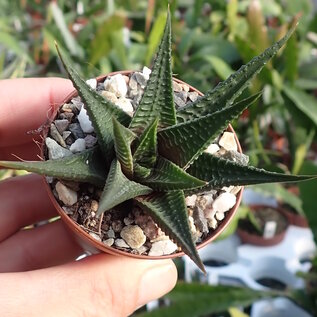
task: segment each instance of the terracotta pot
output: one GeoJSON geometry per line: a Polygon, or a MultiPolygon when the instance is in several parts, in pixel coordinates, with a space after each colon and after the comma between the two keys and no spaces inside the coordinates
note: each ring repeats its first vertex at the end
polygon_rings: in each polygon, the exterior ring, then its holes
{"type": "MultiPolygon", "coordinates": [[[[237,231],[237,233],[239,237],[243,243],[248,244],[260,246],[273,246],[279,244],[284,238],[286,233],[287,227],[283,231],[278,234],[277,234],[271,238],[265,238],[256,234],[250,233],[238,226],[237,231]]],[[[287,218],[282,211],[282,209],[278,207],[274,207],[263,205],[251,205],[253,206],[249,206],[251,210],[251,212],[256,212],[261,209],[266,208],[274,209],[280,213],[288,220],[287,218]]]]}
{"type": "Polygon", "coordinates": [[[279,207],[280,212],[286,217],[290,225],[292,225],[303,228],[309,228],[309,224],[305,216],[292,212],[286,208],[284,207],[279,207]]]}
{"type": "MultiPolygon", "coordinates": [[[[49,196],[62,220],[64,221],[67,226],[74,235],[78,243],[86,250],[92,253],[97,253],[101,251],[109,254],[118,255],[122,255],[135,258],[146,259],[163,259],[179,257],[185,255],[183,252],[179,252],[168,255],[160,256],[136,255],[110,247],[101,242],[96,240],[85,231],[74,221],[69,217],[66,214],[57,201],[53,194],[49,185],[46,181],[45,177],[43,177],[44,183],[49,196]]],[[[200,249],[218,237],[227,226],[235,214],[241,202],[243,186],[237,195],[237,200],[235,206],[230,210],[226,212],[226,217],[212,233],[210,236],[197,246],[197,249],[200,249]]],[[[116,74],[129,75],[132,71],[120,71],[114,72],[96,78],[98,82],[104,81],[106,77],[115,75],[116,74]]],[[[239,152],[242,153],[241,147],[236,135],[231,125],[230,124],[226,130],[234,133],[239,152]]],[[[200,91],[178,79],[173,78],[176,82],[188,85],[191,91],[196,91],[200,96],[204,95],[200,91]]],[[[63,104],[78,95],[76,90],[72,94],[67,97],[63,104]]],[[[44,143],[42,151],[44,154],[44,143]]]]}

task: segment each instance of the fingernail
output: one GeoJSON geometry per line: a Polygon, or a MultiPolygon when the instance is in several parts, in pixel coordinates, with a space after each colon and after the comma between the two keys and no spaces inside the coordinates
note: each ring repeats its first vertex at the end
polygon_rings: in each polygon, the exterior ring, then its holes
{"type": "Polygon", "coordinates": [[[160,297],[169,292],[175,285],[177,278],[177,273],[176,268],[172,261],[168,260],[161,264],[156,264],[152,267],[146,270],[144,274],[141,278],[140,289],[139,287],[138,306],[140,307],[151,301],[160,297]]]}

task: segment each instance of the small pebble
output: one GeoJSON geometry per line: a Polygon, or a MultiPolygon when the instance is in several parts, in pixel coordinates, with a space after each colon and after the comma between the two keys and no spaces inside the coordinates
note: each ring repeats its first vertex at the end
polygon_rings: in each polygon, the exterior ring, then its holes
{"type": "Polygon", "coordinates": [[[80,125],[81,124],[75,123],[73,123],[69,125],[69,129],[76,139],[80,138],[84,138],[85,136],[85,135],[80,125]]]}
{"type": "Polygon", "coordinates": [[[193,195],[185,197],[186,206],[190,207],[194,207],[196,202],[197,196],[198,195],[193,194],[193,195]]]}
{"type": "Polygon", "coordinates": [[[188,95],[189,99],[193,102],[195,102],[196,101],[198,97],[198,93],[195,91],[191,92],[189,92],[188,95]]]}
{"type": "Polygon", "coordinates": [[[129,248],[129,245],[122,239],[116,239],[115,241],[115,245],[118,247],[123,248],[129,248]]]}
{"type": "Polygon", "coordinates": [[[113,93],[118,97],[125,97],[127,93],[127,85],[123,75],[119,74],[115,74],[117,75],[111,76],[111,77],[106,79],[104,83],[105,89],[105,90],[109,91],[113,93]]]}
{"type": "Polygon", "coordinates": [[[125,217],[123,221],[125,222],[123,223],[127,226],[130,225],[134,223],[134,219],[127,217],[125,217]]]}
{"type": "Polygon", "coordinates": [[[218,145],[216,144],[210,144],[204,152],[211,154],[215,154],[220,149],[218,145]]]}
{"type": "Polygon", "coordinates": [[[84,138],[87,150],[89,148],[90,148],[94,147],[97,143],[97,138],[92,135],[89,134],[84,138]]]}
{"type": "Polygon", "coordinates": [[[185,106],[185,103],[183,99],[176,95],[174,95],[174,101],[177,107],[181,107],[185,106]]]}
{"type": "Polygon", "coordinates": [[[114,233],[113,229],[108,229],[110,230],[106,231],[106,234],[108,238],[115,238],[115,231],[114,233]]]}
{"type": "Polygon", "coordinates": [[[138,83],[141,87],[142,88],[144,89],[146,85],[148,79],[144,75],[143,73],[136,72],[134,75],[135,78],[138,83]]]}
{"type": "Polygon", "coordinates": [[[200,231],[204,233],[208,233],[209,232],[207,220],[205,217],[204,212],[203,210],[196,206],[193,213],[194,222],[196,226],[199,230],[200,231]]]}
{"type": "Polygon", "coordinates": [[[131,116],[133,115],[134,110],[132,104],[130,100],[126,98],[118,98],[115,104],[124,111],[131,116]]]}
{"type": "Polygon", "coordinates": [[[117,99],[116,95],[113,93],[112,92],[103,90],[101,93],[101,95],[105,97],[108,100],[113,103],[116,103],[117,99]]]}
{"type": "Polygon", "coordinates": [[[80,97],[78,96],[73,98],[72,97],[71,101],[74,106],[75,104],[75,106],[79,112],[83,106],[83,103],[80,97]]]}
{"type": "Polygon", "coordinates": [[[182,87],[181,84],[180,84],[175,81],[173,81],[173,91],[176,92],[181,92],[182,91],[182,87]]]}
{"type": "Polygon", "coordinates": [[[216,219],[214,218],[210,218],[212,219],[208,219],[208,226],[213,229],[216,229],[218,225],[218,223],[216,219]]]}
{"type": "Polygon", "coordinates": [[[96,213],[98,209],[99,205],[99,204],[96,200],[92,200],[91,203],[91,207],[90,205],[91,211],[92,211],[96,213]]]}
{"type": "Polygon", "coordinates": [[[225,218],[225,214],[222,212],[218,212],[215,214],[215,218],[220,221],[224,219],[225,218]]]}
{"type": "Polygon", "coordinates": [[[92,89],[96,90],[97,86],[97,80],[94,78],[86,80],[86,82],[92,89]]]}
{"type": "Polygon", "coordinates": [[[49,159],[53,159],[51,160],[63,158],[68,156],[72,155],[72,152],[67,149],[66,149],[61,146],[54,140],[48,137],[45,139],[45,143],[48,149],[49,159]]]}
{"type": "Polygon", "coordinates": [[[225,131],[219,141],[219,145],[223,147],[225,150],[230,151],[237,151],[237,144],[235,138],[234,133],[225,131]]]}
{"type": "Polygon", "coordinates": [[[128,225],[130,226],[125,226],[120,233],[120,235],[131,248],[136,249],[140,248],[145,242],[146,241],[146,237],[142,230],[139,226],[135,225],[128,225]]]}
{"type": "Polygon", "coordinates": [[[135,91],[136,94],[138,89],[138,84],[134,75],[133,74],[130,78],[129,82],[129,86],[132,91],[135,91]]]}
{"type": "Polygon", "coordinates": [[[144,76],[145,79],[148,80],[151,73],[151,69],[147,68],[149,67],[144,66],[142,70],[142,72],[144,76]]]}
{"type": "Polygon", "coordinates": [[[149,256],[159,256],[171,254],[177,250],[177,245],[170,240],[168,239],[169,240],[164,240],[158,241],[153,243],[151,248],[149,252],[149,256]]]}
{"type": "Polygon", "coordinates": [[[223,158],[231,160],[234,162],[236,162],[242,165],[247,166],[249,162],[249,156],[246,155],[242,153],[240,153],[236,151],[225,151],[227,152],[222,155],[223,158]]]}
{"type": "Polygon", "coordinates": [[[79,153],[85,150],[86,148],[86,144],[84,139],[80,138],[78,138],[70,147],[70,151],[73,153],[79,153]]]}
{"type": "Polygon", "coordinates": [[[231,193],[226,192],[221,194],[215,199],[212,206],[213,208],[216,212],[225,212],[232,208],[235,205],[236,201],[236,196],[231,193]]]}
{"type": "Polygon", "coordinates": [[[114,243],[114,239],[112,238],[111,238],[104,240],[103,243],[108,246],[112,246],[114,243]]]}
{"type": "Polygon", "coordinates": [[[62,134],[63,139],[66,140],[71,134],[71,132],[69,131],[64,131],[62,134]]]}
{"type": "Polygon", "coordinates": [[[64,134],[62,133],[67,129],[69,125],[69,121],[66,119],[62,119],[60,120],[55,120],[54,122],[57,129],[60,134],[64,134]]]}
{"type": "Polygon", "coordinates": [[[77,201],[77,192],[69,188],[60,182],[57,182],[55,186],[56,191],[58,195],[58,197],[66,206],[70,206],[74,205],[77,201]]]}
{"type": "Polygon", "coordinates": [[[83,107],[82,107],[78,116],[77,117],[81,128],[83,132],[87,133],[91,133],[95,130],[94,129],[87,113],[86,109],[83,107]]]}
{"type": "Polygon", "coordinates": [[[63,138],[58,131],[55,125],[52,123],[50,127],[50,136],[63,147],[66,148],[66,146],[65,142],[63,138]]]}
{"type": "Polygon", "coordinates": [[[144,253],[149,249],[145,246],[143,245],[139,248],[134,250],[137,252],[137,253],[141,255],[142,254],[144,253]]]}
{"type": "Polygon", "coordinates": [[[235,195],[237,195],[240,191],[242,187],[240,186],[234,186],[232,190],[229,192],[235,195]]]}
{"type": "Polygon", "coordinates": [[[91,232],[89,232],[90,237],[91,236],[96,240],[101,242],[101,240],[100,236],[95,233],[91,232]]]}

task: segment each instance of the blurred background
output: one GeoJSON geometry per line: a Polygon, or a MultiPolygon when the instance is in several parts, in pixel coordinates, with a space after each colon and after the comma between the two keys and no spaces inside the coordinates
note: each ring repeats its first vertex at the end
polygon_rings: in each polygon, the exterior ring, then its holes
{"type": "MultiPolygon", "coordinates": [[[[316,1],[310,0],[170,0],[117,0],[46,1],[40,0],[0,0],[0,78],[61,76],[66,77],[56,53],[54,41],[58,42],[64,53],[71,56],[83,77],[90,78],[118,70],[138,70],[151,65],[151,58],[158,44],[165,22],[167,4],[171,7],[173,30],[173,71],[175,76],[204,92],[213,87],[285,34],[290,27],[300,19],[296,32],[274,60],[265,67],[241,98],[263,90],[262,97],[233,125],[244,151],[249,157],[252,165],[295,174],[317,174],[317,24],[316,1]]],[[[241,253],[228,262],[215,257],[210,263],[210,276],[204,277],[197,275],[186,261],[179,261],[180,278],[190,281],[197,280],[200,284],[179,285],[169,297],[147,307],[159,307],[171,302],[169,307],[157,311],[141,313],[145,316],[216,316],[262,316],[259,311],[265,312],[265,308],[252,309],[251,303],[261,297],[286,295],[306,308],[299,313],[292,307],[293,316],[317,316],[316,307],[317,270],[313,260],[315,253],[312,232],[317,236],[317,213],[315,199],[317,191],[317,183],[312,181],[295,186],[255,186],[251,192],[247,191],[244,203],[231,227],[225,231],[219,243],[227,243],[241,253]],[[256,220],[247,204],[264,200],[265,204],[286,206],[293,214],[308,218],[308,227],[296,227],[277,247],[246,249],[235,233],[240,219],[247,220],[256,227],[256,220]],[[282,288],[272,282],[261,288],[240,279],[241,283],[228,282],[228,276],[235,277],[233,263],[252,261],[258,260],[261,253],[274,258],[280,253],[285,268],[296,261],[303,266],[292,266],[291,277],[287,277],[282,288]],[[225,266],[227,271],[227,282],[223,283],[220,272],[211,268],[225,266]],[[297,274],[299,268],[302,282],[298,284],[287,283],[297,274]],[[248,286],[259,291],[237,290],[228,285],[248,286]],[[301,238],[304,242],[295,248],[307,250],[300,255],[293,247],[301,238]],[[253,253],[252,259],[247,256],[248,251],[253,253]],[[248,308],[237,310],[235,306],[248,308]],[[311,242],[313,247],[305,249],[311,242]]],[[[15,175],[19,172],[0,170],[0,180],[15,175]]],[[[272,311],[263,316],[284,316],[281,311],[276,313],[271,300],[272,311]]],[[[277,307],[290,305],[289,301],[277,307]]]]}

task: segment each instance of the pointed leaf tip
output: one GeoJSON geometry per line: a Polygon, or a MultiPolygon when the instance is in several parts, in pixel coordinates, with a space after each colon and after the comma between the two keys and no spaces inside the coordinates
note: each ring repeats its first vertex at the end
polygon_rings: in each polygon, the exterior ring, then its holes
{"type": "Polygon", "coordinates": [[[157,156],[157,131],[159,119],[158,117],[154,118],[152,123],[149,124],[142,134],[139,139],[139,143],[137,147],[133,156],[134,161],[142,166],[150,168],[154,166],[156,162],[157,156]]]}
{"type": "Polygon", "coordinates": [[[138,197],[135,199],[136,203],[150,215],[163,231],[167,235],[179,246],[181,247],[182,251],[190,257],[201,270],[205,273],[205,269],[192,238],[188,221],[187,206],[186,208],[184,193],[180,191],[172,191],[161,193],[154,193],[151,195],[143,197],[138,197]]]}
{"type": "Polygon", "coordinates": [[[134,131],[139,133],[142,132],[149,122],[151,122],[154,118],[159,117],[159,127],[166,127],[176,124],[176,114],[174,102],[172,79],[171,54],[171,25],[170,16],[168,12],[162,39],[158,48],[150,76],[146,86],[141,100],[130,124],[130,128],[134,131]]]}
{"type": "Polygon", "coordinates": [[[177,122],[183,122],[204,116],[226,108],[237,98],[248,85],[254,76],[258,74],[269,60],[274,57],[281,47],[285,44],[297,27],[293,26],[284,37],[265,50],[265,51],[251,60],[245,65],[241,66],[239,70],[234,73],[224,81],[219,83],[215,88],[209,91],[202,97],[196,101],[178,109],[177,112],[177,122]]]}
{"type": "Polygon", "coordinates": [[[132,131],[120,124],[116,118],[112,116],[113,131],[115,151],[116,151],[116,155],[121,165],[123,171],[127,176],[132,177],[133,173],[133,161],[131,149],[131,145],[132,141],[137,137],[132,131]]]}
{"type": "Polygon", "coordinates": [[[146,195],[152,192],[151,188],[130,180],[122,173],[121,166],[118,160],[114,159],[111,165],[110,169],[103,192],[100,199],[99,206],[97,211],[97,215],[100,215],[104,212],[122,203],[123,202],[141,195],[146,195]]]}

